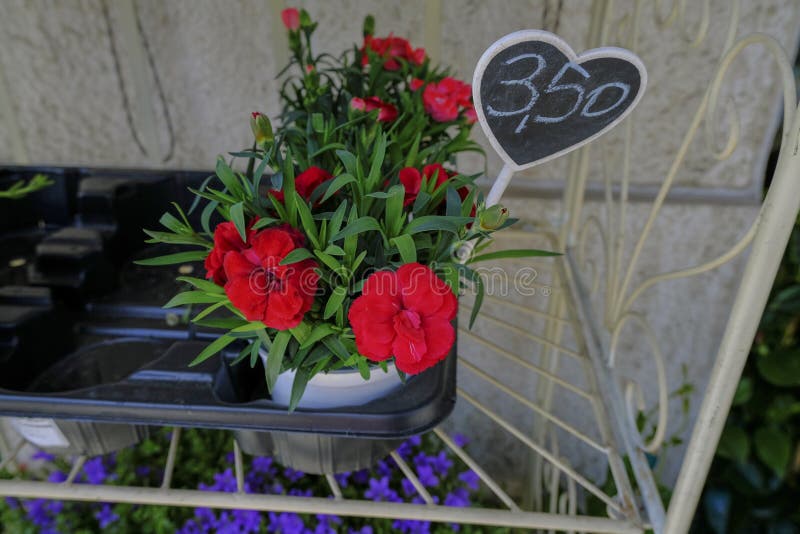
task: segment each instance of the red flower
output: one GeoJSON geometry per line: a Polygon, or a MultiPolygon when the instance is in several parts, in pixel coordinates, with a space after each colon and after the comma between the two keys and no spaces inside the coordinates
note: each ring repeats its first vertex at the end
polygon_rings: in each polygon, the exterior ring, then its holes
{"type": "Polygon", "coordinates": [[[404,206],[408,206],[414,203],[421,189],[423,176],[430,180],[436,175],[435,189],[443,185],[447,180],[455,175],[455,173],[449,173],[440,163],[435,163],[424,166],[422,173],[413,167],[407,167],[400,170],[399,175],[399,179],[405,189],[404,206]]]}
{"type": "Polygon", "coordinates": [[[465,116],[469,124],[474,124],[478,119],[476,111],[473,105],[471,103],[470,106],[465,108],[465,116]]]}
{"type": "Polygon", "coordinates": [[[354,110],[361,111],[367,113],[379,108],[378,121],[381,122],[391,122],[395,120],[399,113],[397,109],[394,105],[381,101],[378,97],[372,96],[364,99],[357,97],[353,97],[350,102],[350,107],[354,110]]]}
{"type": "Polygon", "coordinates": [[[425,56],[425,50],[421,48],[414,49],[406,39],[395,37],[390,34],[387,38],[376,38],[370,35],[365,35],[364,44],[361,50],[362,58],[362,66],[366,66],[369,64],[368,49],[372,51],[379,57],[384,59],[383,66],[386,70],[393,71],[399,70],[401,65],[399,60],[401,59],[415,65],[420,65],[424,62],[425,56]]]}
{"type": "Polygon", "coordinates": [[[371,275],[365,283],[362,295],[352,302],[348,316],[355,335],[357,347],[361,354],[374,361],[382,361],[394,356],[396,365],[401,371],[411,374],[416,374],[434,365],[446,357],[455,342],[455,331],[451,323],[457,312],[457,299],[450,289],[429,267],[416,263],[402,265],[396,272],[379,271],[371,275]]]}
{"type": "Polygon", "coordinates": [[[448,122],[457,119],[461,107],[472,107],[471,96],[471,89],[469,85],[451,77],[446,77],[437,83],[429,83],[425,88],[423,92],[423,102],[425,109],[433,118],[436,122],[448,122]]]}
{"type": "Polygon", "coordinates": [[[288,30],[293,31],[297,31],[300,26],[300,18],[298,9],[294,8],[285,8],[281,13],[281,17],[284,25],[288,30]]]}
{"type": "Polygon", "coordinates": [[[409,83],[409,87],[411,91],[415,91],[422,87],[425,83],[424,80],[422,80],[418,78],[412,78],[410,82],[409,83]]]}
{"type": "Polygon", "coordinates": [[[229,280],[225,285],[225,291],[232,304],[243,313],[247,321],[261,321],[268,327],[283,330],[297,326],[313,303],[319,277],[315,270],[317,263],[309,259],[289,265],[280,265],[280,261],[290,252],[299,248],[292,233],[282,228],[268,228],[253,235],[250,248],[228,253],[224,259],[224,268],[229,280]]]}
{"type": "MultiPolygon", "coordinates": [[[[321,168],[315,166],[311,166],[300,174],[295,177],[295,188],[298,194],[308,202],[315,189],[324,182],[333,177],[329,172],[321,168]]],[[[273,189],[269,191],[276,199],[282,203],[284,202],[284,195],[283,191],[273,189]]]]}
{"type": "Polygon", "coordinates": [[[241,237],[233,222],[225,222],[218,224],[214,231],[214,246],[205,260],[205,267],[207,271],[206,278],[211,279],[218,285],[223,286],[227,282],[227,278],[223,265],[225,256],[230,252],[238,252],[246,248],[252,237],[253,232],[249,227],[247,231],[247,238],[248,244],[242,241],[241,237]]]}

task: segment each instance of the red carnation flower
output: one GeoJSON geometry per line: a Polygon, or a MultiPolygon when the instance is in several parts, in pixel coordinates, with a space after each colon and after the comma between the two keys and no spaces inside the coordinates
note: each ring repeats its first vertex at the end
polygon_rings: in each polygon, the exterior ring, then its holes
{"type": "Polygon", "coordinates": [[[250,228],[255,220],[249,226],[246,233],[247,239],[247,243],[242,240],[240,235],[233,222],[225,222],[218,224],[214,231],[214,246],[205,260],[204,264],[207,271],[206,276],[207,279],[213,279],[213,282],[223,287],[228,280],[223,267],[224,258],[228,253],[233,251],[237,252],[247,248],[253,232],[250,228]]]}
{"type": "Polygon", "coordinates": [[[409,87],[411,91],[416,91],[420,88],[425,84],[424,80],[417,78],[412,78],[410,82],[409,83],[409,87]]]}
{"type": "MultiPolygon", "coordinates": [[[[300,174],[295,177],[295,189],[299,195],[307,201],[309,201],[314,190],[325,181],[333,177],[329,172],[321,168],[315,166],[311,166],[300,174]]],[[[273,189],[269,192],[279,201],[284,203],[284,193],[280,190],[273,189]]]]}
{"type": "Polygon", "coordinates": [[[401,59],[415,65],[420,65],[424,62],[425,56],[425,50],[421,48],[414,49],[407,40],[399,37],[395,37],[390,34],[387,38],[377,38],[370,35],[365,36],[364,44],[361,50],[362,58],[362,66],[366,66],[369,64],[368,49],[375,53],[379,57],[384,59],[383,68],[390,71],[394,71],[399,70],[401,65],[399,60],[401,59]]]}
{"type": "Polygon", "coordinates": [[[461,107],[472,107],[471,96],[471,89],[469,85],[451,77],[446,77],[437,83],[429,83],[424,89],[422,98],[425,109],[433,118],[436,122],[449,122],[457,119],[461,107]]]}
{"type": "Polygon", "coordinates": [[[399,171],[399,179],[405,189],[404,206],[408,206],[414,203],[421,189],[423,176],[429,180],[436,176],[436,183],[435,188],[442,186],[447,180],[455,175],[455,173],[449,173],[440,163],[435,163],[424,166],[421,174],[416,168],[408,167],[404,168],[399,171]]]}
{"type": "Polygon", "coordinates": [[[391,122],[395,120],[399,113],[397,109],[394,105],[381,101],[378,97],[372,96],[363,99],[359,97],[354,97],[351,99],[350,106],[353,110],[361,111],[367,113],[376,109],[380,109],[377,120],[380,122],[391,122]]]}
{"type": "Polygon", "coordinates": [[[367,279],[361,296],[353,301],[348,316],[355,335],[357,347],[361,354],[374,361],[383,361],[394,355],[396,365],[401,371],[411,374],[416,374],[434,365],[446,357],[455,342],[455,331],[451,323],[457,312],[457,299],[447,284],[435,275],[429,267],[416,263],[402,265],[396,272],[380,271],[373,274],[367,279]]]}
{"type": "Polygon", "coordinates": [[[293,31],[297,31],[300,26],[300,17],[298,9],[294,8],[285,8],[281,13],[281,17],[284,25],[288,30],[293,31]]]}
{"type": "Polygon", "coordinates": [[[294,236],[287,230],[280,228],[268,228],[252,235],[251,248],[229,252],[224,259],[224,266],[228,279],[225,285],[225,291],[232,304],[242,312],[248,321],[261,321],[268,327],[283,330],[297,326],[313,303],[319,277],[315,270],[317,263],[309,259],[289,265],[280,265],[281,260],[298,247],[294,236]]]}

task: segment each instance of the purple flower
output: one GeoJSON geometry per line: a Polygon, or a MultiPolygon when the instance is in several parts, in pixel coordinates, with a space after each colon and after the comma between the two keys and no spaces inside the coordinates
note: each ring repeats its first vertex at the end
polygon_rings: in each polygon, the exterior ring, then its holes
{"type": "Polygon", "coordinates": [[[462,488],[458,488],[451,493],[448,493],[444,501],[444,506],[461,507],[468,507],[470,504],[469,495],[466,489],[462,488]]]}
{"type": "Polygon", "coordinates": [[[137,466],[135,469],[135,473],[137,477],[142,478],[146,477],[151,473],[151,469],[150,466],[144,465],[142,466],[137,466]]]}
{"type": "Polygon", "coordinates": [[[456,445],[463,448],[465,446],[470,442],[469,437],[468,439],[465,435],[458,433],[457,433],[452,436],[453,441],[456,445]]]}
{"type": "Polygon", "coordinates": [[[315,528],[314,534],[337,534],[338,531],[335,525],[339,525],[343,522],[340,517],[333,515],[328,515],[319,514],[316,517],[319,522],[315,528]]]}
{"type": "Polygon", "coordinates": [[[252,461],[252,470],[258,473],[266,474],[270,476],[275,476],[276,472],[273,459],[270,457],[266,457],[261,456],[257,457],[254,457],[252,461]]]}
{"type": "Polygon", "coordinates": [[[415,520],[395,520],[392,524],[393,528],[398,530],[403,533],[410,534],[429,534],[430,530],[430,522],[419,521],[415,520]]]}
{"type": "Polygon", "coordinates": [[[108,475],[102,457],[97,457],[86,461],[83,468],[83,472],[89,484],[98,485],[104,483],[108,477],[108,475]]]}
{"type": "Polygon", "coordinates": [[[352,476],[355,483],[360,485],[367,484],[370,478],[370,472],[365,469],[364,470],[356,471],[352,476]]]}
{"type": "Polygon", "coordinates": [[[119,516],[114,513],[110,505],[106,503],[104,503],[99,511],[95,513],[94,517],[96,518],[101,529],[104,529],[113,523],[119,520],[119,516]]]}
{"type": "Polygon", "coordinates": [[[366,525],[361,528],[362,529],[357,530],[353,529],[349,529],[349,533],[347,534],[373,534],[373,530],[371,526],[367,525],[366,525]]]}
{"type": "Polygon", "coordinates": [[[413,459],[414,463],[417,467],[422,466],[429,466],[431,459],[427,454],[423,452],[419,452],[413,459]]]}
{"type": "Polygon", "coordinates": [[[54,483],[59,483],[64,482],[67,478],[67,474],[59,470],[54,470],[48,477],[48,481],[54,483]]]}
{"type": "Polygon", "coordinates": [[[369,480],[369,489],[364,494],[365,497],[375,501],[398,502],[402,502],[396,491],[392,490],[389,486],[389,476],[385,476],[378,479],[373,478],[369,480]]]}
{"type": "Polygon", "coordinates": [[[417,467],[417,475],[420,481],[424,486],[429,487],[434,487],[438,485],[439,481],[438,477],[434,474],[434,468],[430,465],[422,465],[417,467]]]}
{"type": "Polygon", "coordinates": [[[438,474],[443,476],[447,474],[453,465],[452,461],[449,457],[446,451],[442,451],[436,456],[431,458],[431,464],[438,474]]]}
{"type": "Polygon", "coordinates": [[[6,496],[5,501],[8,507],[14,510],[18,509],[20,505],[19,500],[13,497],[7,497],[6,496]]]}
{"type": "Polygon", "coordinates": [[[291,468],[287,467],[283,472],[284,476],[288,479],[290,483],[295,483],[302,479],[305,475],[305,473],[301,471],[295,470],[291,468]]]}
{"type": "Polygon", "coordinates": [[[390,466],[388,462],[383,460],[379,460],[376,470],[381,477],[386,476],[390,477],[393,473],[392,467],[390,466]]]}
{"type": "Polygon", "coordinates": [[[311,497],[313,493],[311,489],[303,490],[296,488],[291,488],[288,493],[290,496],[305,497],[311,497]]]}
{"type": "Polygon", "coordinates": [[[44,528],[48,528],[53,525],[54,521],[49,512],[49,501],[42,499],[33,499],[25,503],[26,513],[29,520],[35,525],[44,528]]]}
{"type": "Polygon", "coordinates": [[[299,515],[287,512],[279,513],[269,512],[269,519],[268,532],[285,534],[292,533],[302,533],[309,532],[299,515]]]}
{"type": "Polygon", "coordinates": [[[225,456],[225,462],[228,463],[234,463],[235,457],[234,453],[232,452],[227,452],[225,456]]]}
{"type": "Polygon", "coordinates": [[[403,442],[397,450],[398,454],[405,459],[409,457],[413,454],[413,449],[420,446],[421,442],[421,437],[418,435],[416,435],[403,442]]]}
{"type": "Polygon", "coordinates": [[[480,478],[472,469],[466,471],[459,474],[458,478],[463,482],[473,491],[478,490],[479,486],[480,478]]]}
{"type": "Polygon", "coordinates": [[[349,478],[351,474],[350,472],[343,472],[345,473],[334,474],[334,478],[341,488],[347,488],[349,483],[349,478]]]}
{"type": "Polygon", "coordinates": [[[241,532],[259,532],[261,527],[261,513],[254,510],[234,510],[232,513],[232,524],[237,525],[240,529],[233,531],[237,533],[241,532]]]}
{"type": "Polygon", "coordinates": [[[34,460],[40,460],[48,462],[51,462],[55,460],[55,455],[42,450],[38,450],[37,452],[33,454],[31,458],[34,460]]]}
{"type": "Polygon", "coordinates": [[[176,534],[204,534],[208,530],[205,528],[203,528],[199,525],[193,520],[187,520],[184,524],[182,528],[176,531],[176,534]]]}
{"type": "Polygon", "coordinates": [[[404,494],[407,496],[411,496],[417,493],[417,491],[410,479],[404,477],[401,482],[401,486],[404,494]]]}
{"type": "Polygon", "coordinates": [[[214,484],[210,485],[211,486],[201,483],[198,488],[205,491],[212,491],[235,492],[237,491],[237,484],[235,476],[230,468],[227,468],[224,472],[214,474],[214,484]]]}

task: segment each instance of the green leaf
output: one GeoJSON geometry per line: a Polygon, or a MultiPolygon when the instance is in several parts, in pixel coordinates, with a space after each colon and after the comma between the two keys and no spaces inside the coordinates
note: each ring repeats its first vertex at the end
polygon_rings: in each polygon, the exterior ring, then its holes
{"type": "Polygon", "coordinates": [[[233,171],[221,156],[217,158],[216,173],[225,186],[228,192],[238,197],[242,192],[240,184],[233,171]]]}
{"type": "Polygon", "coordinates": [[[381,171],[385,156],[387,142],[385,134],[380,133],[373,147],[372,154],[372,159],[370,171],[367,180],[367,190],[371,190],[375,188],[382,176],[381,171]]]}
{"type": "Polygon", "coordinates": [[[355,220],[354,222],[349,223],[330,240],[334,242],[347,237],[352,236],[369,231],[377,231],[382,232],[380,225],[375,218],[369,216],[365,216],[355,220]]]}
{"type": "Polygon", "coordinates": [[[734,461],[740,463],[746,462],[750,452],[750,445],[748,437],[744,430],[740,427],[733,425],[726,425],[721,436],[717,449],[716,454],[720,456],[734,461]]]}
{"type": "Polygon", "coordinates": [[[469,328],[471,329],[474,324],[483,302],[485,291],[482,278],[479,273],[464,265],[460,264],[454,264],[459,273],[474,284],[476,293],[475,299],[469,322],[469,328]]]}
{"type": "Polygon", "coordinates": [[[358,164],[356,156],[350,152],[345,150],[338,150],[335,152],[344,165],[348,173],[355,176],[358,174],[357,169],[358,164]]]}
{"type": "Polygon", "coordinates": [[[182,233],[186,231],[187,227],[179,220],[171,214],[167,212],[163,214],[159,221],[162,225],[173,232],[178,233],[182,233]]]}
{"type": "Polygon", "coordinates": [[[269,217],[262,217],[252,225],[252,229],[255,230],[261,229],[269,226],[275,223],[280,221],[280,219],[273,218],[269,217]]]}
{"type": "Polygon", "coordinates": [[[265,370],[265,375],[269,392],[272,393],[273,389],[281,370],[284,355],[289,342],[292,336],[288,330],[278,331],[275,337],[270,348],[267,358],[267,364],[265,370]]]}
{"type": "Polygon", "coordinates": [[[386,215],[385,221],[387,230],[390,235],[395,235],[399,232],[403,225],[404,220],[403,205],[405,189],[403,185],[394,185],[389,190],[389,195],[386,201],[385,213],[386,215]]]}
{"type": "Polygon", "coordinates": [[[749,377],[743,377],[739,382],[732,404],[735,406],[741,405],[747,403],[752,398],[754,386],[753,383],[753,379],[749,377]]]}
{"type": "Polygon", "coordinates": [[[532,249],[508,249],[506,250],[492,252],[475,256],[470,259],[468,263],[474,263],[482,261],[515,258],[540,257],[548,257],[561,256],[561,253],[532,249]]]}
{"type": "Polygon", "coordinates": [[[309,335],[300,347],[302,349],[311,347],[316,343],[335,332],[335,330],[331,324],[327,323],[321,323],[315,326],[314,326],[309,335]]]}
{"type": "Polygon", "coordinates": [[[763,378],[772,384],[781,387],[793,387],[800,386],[800,350],[793,348],[783,348],[771,352],[765,355],[756,355],[756,365],[759,372],[763,378]]]}
{"type": "Polygon", "coordinates": [[[311,119],[312,127],[315,132],[320,133],[324,132],[325,128],[324,118],[322,114],[318,113],[313,113],[311,119]]]}
{"type": "Polygon", "coordinates": [[[327,254],[333,256],[343,256],[345,255],[345,251],[340,247],[336,245],[328,245],[324,251],[327,254]]]}
{"type": "MultiPolygon", "coordinates": [[[[230,330],[248,323],[245,320],[236,318],[217,318],[203,319],[197,318],[192,321],[201,326],[219,329],[230,330]]],[[[223,300],[222,305],[226,304],[223,300]]],[[[205,312],[208,308],[202,310],[205,312]]]]}
{"type": "Polygon", "coordinates": [[[308,381],[311,377],[309,370],[301,367],[297,369],[293,383],[288,410],[290,413],[294,411],[303,395],[308,381]]]}
{"type": "Polygon", "coordinates": [[[462,210],[462,202],[460,197],[458,193],[454,187],[448,186],[446,190],[446,216],[461,216],[462,210]]]}
{"type": "Polygon", "coordinates": [[[416,214],[421,212],[432,198],[431,195],[424,191],[420,191],[418,194],[412,207],[412,212],[416,214]]]}
{"type": "Polygon", "coordinates": [[[327,319],[334,315],[341,306],[347,294],[346,288],[342,286],[337,286],[332,292],[326,304],[322,318],[327,319]]]}
{"type": "Polygon", "coordinates": [[[215,212],[219,205],[219,201],[210,201],[202,210],[200,219],[202,228],[205,233],[210,235],[213,234],[213,230],[211,229],[210,224],[211,217],[215,212]]]}
{"type": "Polygon", "coordinates": [[[345,216],[347,208],[347,200],[341,203],[334,213],[331,218],[329,229],[331,238],[329,238],[329,243],[333,242],[332,236],[339,232],[340,228],[345,216]]]}
{"type": "Polygon", "coordinates": [[[264,322],[254,321],[241,326],[235,328],[230,331],[233,332],[240,333],[243,332],[252,332],[265,328],[264,322]]]}
{"type": "Polygon", "coordinates": [[[189,365],[189,367],[195,366],[203,362],[226,347],[236,339],[236,338],[226,335],[222,335],[211,343],[204,349],[201,352],[189,365]]]}
{"type": "Polygon", "coordinates": [[[357,363],[359,371],[361,375],[364,380],[369,380],[370,376],[370,370],[366,359],[362,357],[358,359],[357,363]]]}
{"type": "Polygon", "coordinates": [[[250,346],[250,368],[254,368],[258,360],[259,356],[259,352],[261,345],[260,340],[254,340],[250,346]]]}
{"type": "Polygon", "coordinates": [[[391,239],[390,242],[398,248],[401,258],[404,263],[413,263],[417,261],[416,246],[413,237],[406,234],[402,234],[391,239]]]}
{"type": "Polygon", "coordinates": [[[244,206],[243,202],[239,202],[230,207],[229,212],[231,219],[235,226],[243,242],[247,242],[246,225],[244,215],[244,206]]]}
{"type": "Polygon", "coordinates": [[[285,257],[281,260],[280,265],[287,265],[300,262],[307,259],[314,258],[314,256],[308,249],[302,248],[297,248],[288,253],[285,257]]]}
{"type": "Polygon", "coordinates": [[[343,270],[341,263],[334,258],[328,254],[322,251],[317,250],[315,253],[316,257],[320,259],[327,267],[337,274],[341,274],[343,270]]]}
{"type": "Polygon", "coordinates": [[[165,304],[164,303],[163,308],[168,308],[180,306],[187,304],[192,304],[215,303],[227,298],[225,295],[214,294],[210,294],[200,291],[186,291],[176,295],[165,304]]]}
{"type": "Polygon", "coordinates": [[[295,193],[295,203],[303,229],[311,242],[315,248],[319,248],[320,246],[318,238],[318,231],[312,215],[306,202],[299,194],[295,193]]]}
{"type": "Polygon", "coordinates": [[[338,176],[331,181],[327,189],[320,202],[324,202],[326,201],[343,187],[349,184],[357,181],[353,174],[345,173],[338,176]]]}
{"type": "Polygon", "coordinates": [[[224,288],[210,281],[193,277],[184,276],[176,277],[176,280],[188,283],[198,289],[207,293],[213,293],[224,294],[224,288]]]}
{"type": "Polygon", "coordinates": [[[191,251],[159,256],[159,257],[137,260],[134,263],[138,265],[149,266],[156,266],[167,265],[199,261],[203,261],[208,256],[208,252],[206,249],[201,251],[191,251]]]}
{"type": "Polygon", "coordinates": [[[443,231],[455,234],[457,235],[461,229],[468,223],[472,222],[472,218],[466,217],[453,217],[430,215],[414,218],[406,227],[404,233],[411,235],[422,232],[433,231],[443,231]]]}
{"type": "Polygon", "coordinates": [[[772,469],[779,478],[783,478],[790,459],[792,443],[789,435],[783,431],[773,427],[761,427],[756,432],[754,438],[755,450],[757,455],[762,462],[772,469]]]}
{"type": "MultiPolygon", "coordinates": [[[[194,316],[191,321],[198,324],[201,324],[202,319],[209,315],[214,311],[224,306],[230,302],[226,299],[210,305],[206,307],[194,316]]],[[[225,327],[225,329],[230,329],[230,327],[225,327]]],[[[237,318],[235,321],[240,322],[237,318]]]]}
{"type": "Polygon", "coordinates": [[[346,361],[350,358],[350,354],[344,346],[339,338],[332,336],[327,337],[322,340],[323,344],[341,360],[346,361]]]}

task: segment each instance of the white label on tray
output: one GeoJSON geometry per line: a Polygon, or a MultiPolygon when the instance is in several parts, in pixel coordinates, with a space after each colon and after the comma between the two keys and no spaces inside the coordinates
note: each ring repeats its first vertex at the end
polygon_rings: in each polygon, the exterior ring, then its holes
{"type": "Polygon", "coordinates": [[[69,442],[59,428],[53,419],[39,418],[9,418],[11,426],[27,441],[42,448],[63,448],[69,446],[69,442]]]}

